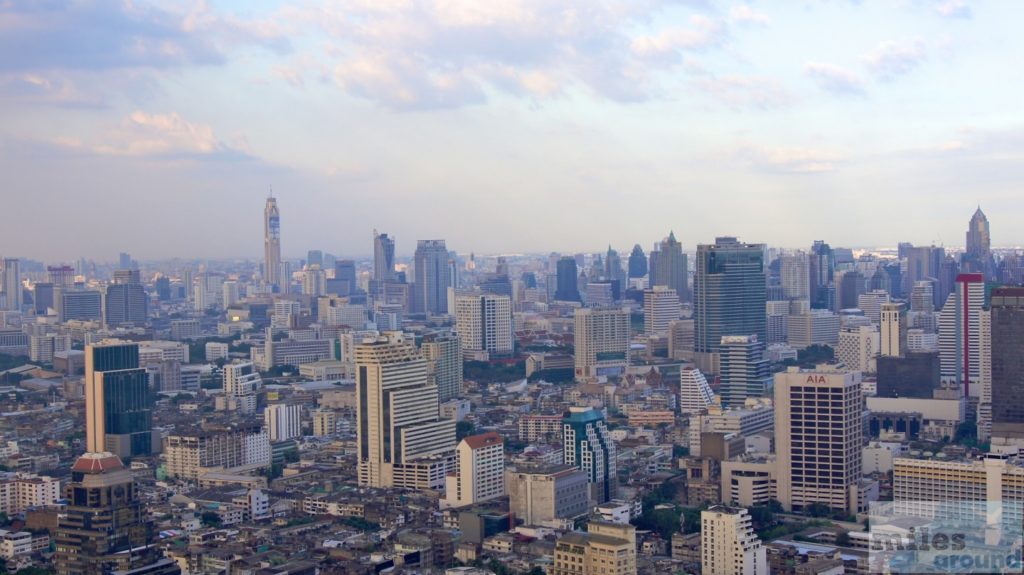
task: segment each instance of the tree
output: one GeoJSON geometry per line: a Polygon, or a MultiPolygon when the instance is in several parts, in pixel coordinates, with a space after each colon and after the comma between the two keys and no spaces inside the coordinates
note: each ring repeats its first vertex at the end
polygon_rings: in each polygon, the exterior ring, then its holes
{"type": "Polygon", "coordinates": [[[828,517],[834,514],[834,510],[826,504],[816,502],[807,507],[806,513],[814,517],[828,517]]]}
{"type": "Polygon", "coordinates": [[[218,528],[222,526],[222,520],[217,513],[211,511],[207,511],[202,513],[201,517],[200,517],[202,524],[211,527],[218,528]]]}
{"type": "Polygon", "coordinates": [[[475,434],[475,426],[473,422],[465,420],[457,422],[456,427],[456,437],[457,441],[460,441],[466,437],[475,434]]]}
{"type": "Polygon", "coordinates": [[[850,537],[848,531],[842,531],[837,535],[836,540],[836,545],[842,547],[848,547],[850,544],[850,537]]]}

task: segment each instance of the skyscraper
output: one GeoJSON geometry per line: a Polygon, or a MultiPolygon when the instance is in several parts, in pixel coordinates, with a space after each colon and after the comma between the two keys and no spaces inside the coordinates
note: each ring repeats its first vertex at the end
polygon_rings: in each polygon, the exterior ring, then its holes
{"type": "Polygon", "coordinates": [[[1011,288],[994,288],[991,297],[991,397],[992,441],[1024,447],[1024,360],[1024,288],[1017,287],[1011,288]]]}
{"type": "Polygon", "coordinates": [[[448,314],[448,289],[451,285],[451,276],[449,264],[449,255],[444,240],[419,240],[414,256],[415,280],[415,300],[418,310],[430,314],[448,314]]]}
{"type": "Polygon", "coordinates": [[[147,371],[139,365],[139,344],[109,343],[87,345],[85,352],[85,380],[87,443],[88,451],[94,453],[110,452],[119,457],[130,457],[138,455],[148,455],[153,452],[152,429],[152,412],[153,400],[149,389],[147,371]]]}
{"type": "Polygon", "coordinates": [[[223,389],[228,409],[233,410],[246,414],[255,414],[257,403],[257,394],[262,386],[262,379],[253,362],[247,361],[227,364],[223,368],[223,389]]]}
{"type": "Polygon", "coordinates": [[[578,269],[576,260],[572,257],[566,256],[559,259],[557,263],[557,278],[556,276],[557,287],[553,298],[558,301],[574,301],[579,302],[581,299],[578,284],[578,269]]]}
{"type": "Polygon", "coordinates": [[[573,466],[586,472],[588,476],[591,502],[600,504],[616,497],[617,489],[616,458],[616,446],[610,435],[602,413],[590,407],[571,407],[563,416],[563,449],[565,464],[573,466]]]}
{"type": "Polygon", "coordinates": [[[658,250],[651,253],[650,286],[666,286],[675,290],[680,301],[684,302],[689,301],[688,272],[687,255],[683,252],[681,243],[676,240],[673,231],[669,236],[658,245],[658,250]]]}
{"type": "Polygon", "coordinates": [[[905,307],[903,303],[883,303],[881,307],[880,340],[880,355],[888,357],[899,357],[906,352],[907,334],[907,323],[905,315],[905,307]]]}
{"type": "Polygon", "coordinates": [[[720,359],[721,400],[723,405],[729,407],[742,407],[748,397],[763,397],[768,393],[771,383],[771,363],[765,356],[765,342],[754,335],[745,336],[734,335],[722,337],[719,349],[720,359]]]}
{"type": "Polygon", "coordinates": [[[913,288],[918,281],[933,281],[933,306],[937,309],[941,307],[949,292],[943,290],[940,280],[942,264],[945,260],[945,252],[944,248],[932,246],[924,247],[905,247],[907,262],[907,273],[904,280],[908,287],[913,288]]]}
{"type": "Polygon", "coordinates": [[[792,300],[810,300],[810,276],[809,268],[810,260],[807,254],[801,251],[780,256],[780,280],[785,298],[792,300]]]}
{"type": "Polygon", "coordinates": [[[452,333],[427,334],[423,339],[421,350],[427,362],[427,373],[433,384],[437,386],[439,402],[444,402],[461,394],[463,381],[463,361],[460,337],[452,333]]]}
{"type": "Polygon", "coordinates": [[[645,335],[665,334],[671,322],[679,319],[681,314],[679,299],[674,288],[662,285],[644,290],[643,298],[644,320],[644,331],[645,335]]]}
{"type": "Polygon", "coordinates": [[[711,406],[714,400],[714,395],[705,377],[701,371],[693,367],[685,367],[680,370],[680,385],[679,400],[681,413],[688,414],[697,414],[711,406]]]}
{"type": "Polygon", "coordinates": [[[487,433],[466,437],[457,446],[457,471],[446,478],[445,496],[440,502],[442,508],[467,506],[497,498],[505,495],[504,439],[498,432],[491,431],[487,433]]]}
{"type": "Polygon", "coordinates": [[[618,308],[580,308],[575,310],[574,320],[575,360],[575,375],[577,379],[588,379],[604,375],[620,375],[629,364],[630,326],[630,315],[627,310],[618,308]]]}
{"type": "Polygon", "coordinates": [[[717,505],[701,512],[701,562],[702,572],[717,574],[760,575],[768,573],[767,552],[753,529],[751,516],[746,509],[717,505]]]}
{"type": "Polygon", "coordinates": [[[385,233],[380,234],[375,230],[373,231],[374,243],[374,274],[373,279],[380,283],[390,282],[395,280],[395,241],[385,233]]]}
{"type": "Polygon", "coordinates": [[[621,259],[617,251],[609,247],[605,258],[604,267],[605,265],[604,276],[607,280],[618,281],[620,286],[625,286],[626,282],[626,273],[623,269],[621,259]]]}
{"type": "Polygon", "coordinates": [[[511,300],[510,296],[491,294],[467,294],[455,296],[456,329],[464,352],[475,352],[484,355],[478,359],[490,358],[492,356],[511,356],[514,344],[511,300]]]}
{"type": "Polygon", "coordinates": [[[834,309],[834,279],[835,261],[833,249],[825,242],[818,240],[813,243],[809,256],[809,292],[812,309],[834,309]]]}
{"type": "Polygon", "coordinates": [[[264,261],[264,283],[273,286],[282,286],[281,248],[280,243],[280,217],[276,200],[271,193],[266,200],[264,215],[265,254],[264,261]]]}
{"type": "Polygon", "coordinates": [[[22,309],[23,297],[20,268],[20,261],[15,258],[5,258],[3,261],[3,268],[2,272],[3,282],[3,289],[6,300],[6,310],[19,311],[22,309]]]}
{"type": "Polygon", "coordinates": [[[146,323],[148,318],[148,298],[138,270],[116,270],[114,274],[113,283],[107,286],[104,301],[104,314],[106,323],[109,328],[119,327],[126,324],[133,325],[142,325],[146,323]]]}
{"type": "Polygon", "coordinates": [[[989,222],[979,206],[970,221],[966,236],[966,247],[964,257],[964,271],[980,273],[989,278],[992,277],[993,265],[991,253],[991,240],[989,222]]]}
{"type": "Polygon", "coordinates": [[[302,408],[300,405],[274,404],[267,406],[264,412],[264,423],[271,442],[282,442],[301,437],[301,412],[302,408]]]}
{"type": "Polygon", "coordinates": [[[454,464],[455,436],[455,421],[439,419],[437,386],[428,380],[426,361],[414,344],[398,332],[387,332],[378,338],[365,340],[355,347],[357,412],[358,477],[360,485],[374,487],[395,487],[417,489],[442,489],[447,473],[454,464]]]}
{"type": "Polygon", "coordinates": [[[75,272],[74,268],[66,265],[60,266],[49,266],[47,269],[49,281],[56,288],[70,289],[74,286],[75,272]]]}
{"type": "Polygon", "coordinates": [[[56,545],[55,565],[57,575],[85,575],[110,573],[148,575],[176,575],[181,572],[175,561],[163,557],[159,547],[154,545],[156,532],[140,497],[131,471],[114,454],[89,452],[80,457],[71,467],[71,480],[65,487],[65,497],[69,503],[62,509],[54,538],[56,545]]]}
{"type": "Polygon", "coordinates": [[[640,245],[636,244],[633,248],[628,259],[628,275],[629,279],[642,278],[648,274],[648,264],[647,259],[640,245]]]}
{"type": "Polygon", "coordinates": [[[852,514],[860,511],[859,483],[862,477],[864,402],[860,373],[820,370],[802,370],[793,367],[775,375],[774,392],[775,426],[778,500],[787,511],[806,511],[811,505],[820,504],[852,514]]]}
{"type": "Polygon", "coordinates": [[[717,238],[715,245],[698,245],[696,273],[694,284],[695,353],[699,368],[709,371],[716,371],[716,354],[724,336],[735,335],[756,335],[760,341],[766,341],[767,334],[766,305],[766,278],[764,266],[764,244],[742,244],[732,237],[717,238]]]}
{"type": "Polygon", "coordinates": [[[985,289],[982,274],[960,274],[956,279],[956,286],[954,292],[950,293],[939,315],[939,346],[943,379],[949,383],[954,383],[962,387],[965,397],[980,394],[980,388],[971,389],[971,383],[979,380],[980,370],[980,329],[979,318],[985,299],[985,289]]]}

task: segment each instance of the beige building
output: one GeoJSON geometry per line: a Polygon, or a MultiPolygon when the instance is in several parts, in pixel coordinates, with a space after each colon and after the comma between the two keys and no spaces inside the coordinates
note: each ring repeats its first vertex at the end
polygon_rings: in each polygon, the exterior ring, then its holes
{"type": "Polygon", "coordinates": [[[693,319],[680,319],[670,323],[668,330],[668,354],[670,359],[692,361],[694,357],[695,333],[695,324],[693,319]]]}
{"type": "Polygon", "coordinates": [[[462,507],[497,498],[505,495],[505,475],[504,442],[502,435],[492,432],[466,437],[457,446],[457,468],[447,475],[445,497],[440,501],[441,508],[462,507]]]}
{"type": "Polygon", "coordinates": [[[577,379],[589,379],[601,375],[622,373],[629,364],[630,334],[630,315],[627,310],[618,308],[578,308],[574,312],[575,375],[577,379]]]}
{"type": "Polygon", "coordinates": [[[56,504],[61,497],[59,480],[51,477],[22,473],[5,473],[0,476],[0,512],[10,515],[20,513],[31,507],[43,507],[56,504]]]}
{"type": "Polygon", "coordinates": [[[227,428],[203,430],[195,433],[171,435],[164,439],[164,454],[167,477],[196,481],[205,473],[229,470],[255,470],[269,466],[271,462],[271,451],[269,437],[261,425],[254,424],[227,428]]]}
{"type": "Polygon", "coordinates": [[[522,519],[526,525],[542,525],[561,519],[570,519],[586,514],[588,510],[588,480],[585,472],[568,466],[560,465],[544,468],[513,470],[506,472],[506,482],[510,500],[510,512],[518,519],[522,519]]]}
{"type": "Polygon", "coordinates": [[[354,348],[357,369],[356,392],[359,408],[357,415],[358,475],[360,485],[374,487],[399,487],[417,489],[443,489],[448,472],[454,464],[455,438],[455,421],[439,419],[437,386],[429,381],[425,360],[417,347],[400,332],[387,332],[379,337],[365,340],[354,348]]]}
{"type": "Polygon", "coordinates": [[[723,506],[715,506],[701,512],[701,559],[702,573],[738,575],[768,575],[768,568],[766,550],[754,532],[750,515],[746,509],[723,506]]]}
{"type": "Polygon", "coordinates": [[[893,458],[893,498],[895,502],[984,501],[1002,502],[1007,501],[1024,502],[1024,463],[1015,449],[1010,448],[1006,454],[990,453],[984,459],[966,460],[920,459],[905,457],[893,458]]]}
{"type": "Polygon", "coordinates": [[[513,335],[512,304],[510,296],[484,293],[458,295],[454,296],[455,308],[455,327],[461,341],[461,346],[464,357],[485,360],[491,356],[506,356],[512,354],[514,341],[513,335]]]}
{"type": "Polygon", "coordinates": [[[554,561],[548,575],[633,575],[637,574],[636,553],[636,536],[635,527],[629,524],[623,525],[598,521],[590,521],[587,532],[569,532],[558,539],[555,544],[554,561]]]}
{"type": "Polygon", "coordinates": [[[835,357],[844,364],[848,369],[865,373],[876,373],[876,359],[879,353],[880,347],[879,339],[880,335],[877,327],[873,325],[859,326],[844,328],[839,332],[838,344],[835,350],[835,357]]]}
{"type": "Polygon", "coordinates": [[[421,351],[427,361],[427,368],[428,376],[438,388],[439,401],[444,402],[462,394],[463,374],[463,361],[460,337],[452,332],[447,334],[434,334],[426,336],[421,346],[421,351]]]}
{"type": "Polygon", "coordinates": [[[679,297],[675,290],[667,286],[660,285],[643,291],[644,323],[644,335],[657,335],[667,333],[671,322],[680,319],[680,308],[679,297]]]}

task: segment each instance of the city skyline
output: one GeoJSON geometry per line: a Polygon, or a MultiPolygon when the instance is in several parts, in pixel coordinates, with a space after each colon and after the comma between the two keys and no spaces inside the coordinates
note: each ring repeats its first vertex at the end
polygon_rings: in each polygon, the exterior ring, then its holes
{"type": "Polygon", "coordinates": [[[996,246],[1024,245],[1016,225],[1021,125],[1013,57],[1021,49],[1013,4],[976,5],[957,0],[878,5],[865,2],[739,3],[699,2],[614,2],[585,10],[577,2],[470,4],[345,3],[325,8],[281,2],[256,8],[232,2],[167,9],[147,3],[4,8],[2,45],[18,57],[0,58],[0,101],[10,113],[0,132],[0,163],[11,199],[0,241],[9,252],[45,212],[50,240],[25,256],[49,259],[73,257],[64,245],[88,254],[117,253],[125,244],[106,234],[76,234],[86,222],[117,214],[120,233],[133,238],[131,251],[152,259],[194,254],[211,259],[257,253],[259,202],[272,184],[281,202],[285,254],[298,254],[313,246],[365,254],[364,238],[373,227],[394,231],[404,256],[418,239],[442,237],[460,252],[590,251],[591,246],[650,246],[671,228],[687,247],[729,234],[771,245],[797,247],[822,237],[833,245],[962,244],[965,215],[979,203],[993,218],[996,246]]]}

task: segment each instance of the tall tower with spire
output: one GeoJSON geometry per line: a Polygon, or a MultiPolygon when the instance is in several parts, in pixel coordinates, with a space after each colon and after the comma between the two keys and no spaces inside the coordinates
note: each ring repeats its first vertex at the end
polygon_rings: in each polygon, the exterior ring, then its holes
{"type": "Polygon", "coordinates": [[[970,221],[966,236],[965,252],[963,264],[966,271],[985,274],[987,278],[991,273],[991,239],[988,219],[979,206],[970,221]]]}
{"type": "Polygon", "coordinates": [[[265,283],[269,285],[280,286],[281,282],[281,271],[280,222],[279,211],[276,200],[271,191],[266,201],[264,216],[265,253],[263,278],[265,283]]]}
{"type": "Polygon", "coordinates": [[[650,253],[650,286],[666,286],[675,290],[681,302],[689,302],[688,271],[688,257],[683,251],[681,243],[677,241],[673,231],[670,231],[669,236],[657,245],[658,249],[650,253]]]}

